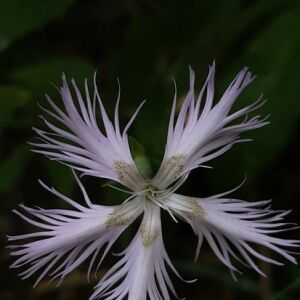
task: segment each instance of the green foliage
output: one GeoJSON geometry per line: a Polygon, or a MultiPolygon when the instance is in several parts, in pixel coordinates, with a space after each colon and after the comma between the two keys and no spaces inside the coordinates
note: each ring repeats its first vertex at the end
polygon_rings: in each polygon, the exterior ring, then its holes
{"type": "MultiPolygon", "coordinates": [[[[14,81],[27,86],[31,88],[35,93],[39,94],[44,93],[45,89],[50,90],[48,89],[55,90],[50,84],[51,82],[60,87],[61,82],[60,78],[64,72],[69,79],[74,78],[78,81],[79,85],[84,85],[82,83],[85,77],[89,77],[93,73],[94,69],[91,64],[86,60],[82,58],[54,57],[48,57],[47,60],[20,67],[13,70],[9,76],[10,80],[14,81]]],[[[59,96],[58,92],[56,98],[59,96]]]]}
{"type": "MultiPolygon", "coordinates": [[[[92,74],[93,68],[90,63],[81,58],[75,58],[55,57],[45,62],[40,62],[27,66],[23,66],[12,71],[9,75],[9,79],[13,84],[0,86],[0,134],[7,126],[24,130],[24,125],[29,127],[33,126],[37,119],[36,116],[39,113],[36,106],[37,99],[44,107],[46,101],[43,94],[49,87],[57,93],[53,93],[55,98],[60,98],[59,94],[54,87],[50,85],[51,81],[59,85],[62,72],[71,77],[77,73],[79,82],[83,82],[84,77],[92,74]],[[24,111],[18,119],[13,119],[14,113],[23,108],[24,111]]],[[[24,150],[28,151],[28,147],[24,148],[22,144],[27,141],[24,137],[20,146],[3,162],[2,171],[0,175],[0,191],[6,191],[13,187],[16,181],[24,171],[27,160],[32,156],[24,150]]],[[[68,169],[62,166],[56,166],[51,163],[46,163],[45,167],[52,183],[64,192],[69,192],[74,185],[72,174],[68,169]]]]}
{"type": "Polygon", "coordinates": [[[129,137],[129,140],[131,152],[134,160],[137,166],[141,172],[143,174],[147,177],[150,177],[152,174],[152,170],[150,162],[147,156],[144,148],[142,144],[134,138],[133,137],[129,137]]]}
{"type": "Polygon", "coordinates": [[[74,178],[70,169],[63,165],[56,162],[50,161],[46,161],[48,162],[45,162],[48,178],[47,177],[47,182],[51,182],[52,187],[53,186],[62,193],[66,195],[70,195],[75,185],[74,178]]]}
{"type": "Polygon", "coordinates": [[[73,0],[45,0],[41,1],[37,0],[5,0],[0,2],[0,52],[7,48],[13,41],[24,36],[33,30],[38,29],[40,30],[45,24],[51,20],[62,16],[64,12],[68,9],[73,2],[73,0]]]}
{"type": "Polygon", "coordinates": [[[241,278],[238,283],[232,279],[227,272],[219,270],[218,269],[205,266],[201,266],[195,263],[193,264],[185,261],[181,261],[176,263],[176,267],[183,272],[186,272],[194,276],[200,277],[201,279],[210,280],[216,281],[227,286],[229,286],[234,289],[239,290],[252,295],[257,296],[259,293],[259,289],[258,285],[254,280],[246,278],[241,278]]]}
{"type": "Polygon", "coordinates": [[[290,295],[295,294],[297,298],[297,293],[299,296],[300,288],[300,277],[298,277],[282,290],[281,291],[276,293],[272,296],[270,300],[283,300],[287,299],[290,295]]]}
{"type": "Polygon", "coordinates": [[[29,90],[17,86],[1,85],[0,86],[0,133],[3,128],[7,125],[13,116],[14,113],[28,102],[31,96],[31,94],[29,90]]]}
{"type": "Polygon", "coordinates": [[[223,185],[225,180],[229,185],[233,178],[242,177],[244,172],[246,172],[250,181],[254,179],[263,172],[277,159],[292,136],[300,115],[300,101],[298,101],[298,96],[300,92],[299,85],[295,85],[293,78],[299,77],[299,73],[300,29],[299,25],[300,11],[292,8],[279,16],[272,22],[251,42],[245,51],[241,56],[240,60],[234,64],[229,73],[232,74],[240,66],[236,65],[241,61],[245,64],[251,66],[251,70],[258,74],[257,78],[241,98],[237,105],[237,108],[258,98],[260,91],[264,93],[264,97],[269,100],[260,111],[262,115],[266,116],[270,115],[268,119],[271,123],[266,127],[253,132],[247,135],[254,139],[254,142],[236,146],[239,149],[235,149],[232,153],[218,161],[214,166],[220,170],[219,175],[223,185]],[[229,170],[225,167],[231,164],[230,171],[232,177],[224,176],[229,170]],[[247,103],[243,98],[247,98],[247,103]]]}

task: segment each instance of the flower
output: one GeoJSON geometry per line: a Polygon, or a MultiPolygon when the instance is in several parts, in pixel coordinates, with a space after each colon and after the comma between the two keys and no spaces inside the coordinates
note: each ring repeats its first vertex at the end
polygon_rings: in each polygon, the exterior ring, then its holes
{"type": "Polygon", "coordinates": [[[181,195],[175,192],[185,181],[191,171],[227,151],[236,143],[248,141],[239,137],[243,132],[262,127],[269,122],[259,116],[248,119],[247,115],[264,104],[261,96],[256,102],[231,113],[231,108],[240,94],[254,79],[246,67],[239,73],[226,90],[220,100],[214,105],[214,85],[215,65],[213,64],[202,89],[196,98],[194,88],[195,74],[190,68],[190,88],[176,119],[177,95],[175,95],[170,118],[164,157],[157,173],[153,178],[149,178],[140,171],[136,165],[130,151],[127,132],[143,103],[139,107],[121,133],[119,118],[120,87],[115,109],[113,123],[108,117],[98,91],[95,78],[92,98],[86,81],[85,84],[85,96],[82,95],[73,79],[74,98],[64,75],[60,91],[65,109],[60,108],[47,96],[51,109],[42,108],[47,115],[61,123],[62,128],[42,117],[49,131],[34,129],[40,139],[39,143],[34,143],[35,151],[72,168],[76,180],[82,192],[86,205],[80,204],[41,182],[42,186],[54,195],[69,204],[73,209],[56,209],[30,208],[20,204],[23,212],[15,211],[19,216],[39,229],[37,232],[9,237],[11,254],[17,257],[11,268],[28,267],[20,274],[24,279],[40,272],[36,284],[46,276],[55,279],[59,279],[58,284],[73,270],[90,257],[88,276],[95,265],[96,272],[111,247],[125,229],[142,214],[143,218],[136,234],[118,262],[108,271],[96,286],[89,300],[102,298],[110,300],[127,298],[131,300],[169,300],[171,292],[174,296],[178,297],[171,281],[168,269],[181,278],[168,256],[163,241],[161,218],[161,210],[166,210],[175,221],[179,218],[190,224],[198,240],[195,258],[197,260],[204,238],[214,253],[229,269],[234,279],[239,271],[234,265],[232,259],[238,260],[264,275],[252,258],[256,258],[280,266],[281,262],[263,255],[253,248],[253,244],[265,246],[292,262],[297,262],[288,249],[299,246],[299,241],[275,237],[274,234],[296,228],[282,220],[290,211],[275,211],[269,206],[270,201],[248,202],[227,197],[233,190],[206,198],[197,198],[181,195]],[[87,175],[113,180],[123,185],[129,195],[122,204],[115,206],[96,205],[92,203],[76,172],[87,175]],[[103,126],[99,128],[96,116],[99,106],[103,126]],[[245,116],[243,121],[231,123],[245,116]]]}

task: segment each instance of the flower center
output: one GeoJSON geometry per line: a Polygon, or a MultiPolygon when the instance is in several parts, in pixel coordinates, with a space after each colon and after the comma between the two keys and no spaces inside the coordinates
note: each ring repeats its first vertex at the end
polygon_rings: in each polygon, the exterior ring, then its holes
{"type": "MultiPolygon", "coordinates": [[[[155,187],[151,181],[149,181],[146,186],[146,187],[143,192],[144,200],[147,201],[151,202],[155,204],[161,204],[168,195],[168,191],[166,190],[160,190],[155,187]]],[[[162,205],[159,205],[160,206],[162,205]]]]}
{"type": "Polygon", "coordinates": [[[156,197],[160,192],[157,188],[153,186],[151,182],[149,183],[148,184],[146,188],[146,192],[145,196],[148,197],[156,197]]]}
{"type": "Polygon", "coordinates": [[[151,204],[149,203],[154,204],[159,207],[167,211],[173,219],[177,222],[177,221],[171,210],[169,208],[167,204],[166,204],[168,197],[172,195],[183,183],[186,179],[186,176],[184,176],[175,183],[172,187],[165,189],[160,190],[150,181],[147,183],[146,188],[142,191],[142,195],[144,199],[146,205],[151,204]]]}

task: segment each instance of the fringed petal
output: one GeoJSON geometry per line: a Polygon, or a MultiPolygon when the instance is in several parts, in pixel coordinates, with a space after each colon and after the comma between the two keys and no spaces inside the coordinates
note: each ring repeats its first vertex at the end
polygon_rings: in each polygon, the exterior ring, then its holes
{"type": "Polygon", "coordinates": [[[46,275],[52,279],[60,278],[58,284],[63,280],[65,276],[90,257],[92,257],[89,268],[88,277],[101,249],[104,248],[103,254],[99,261],[100,263],[119,235],[142,213],[143,208],[139,199],[134,199],[121,205],[113,207],[92,204],[83,186],[76,176],[88,207],[79,204],[68,198],[55,190],[43,185],[52,193],[72,206],[74,210],[31,208],[21,205],[23,212],[13,211],[26,221],[38,228],[37,232],[27,234],[12,236],[8,236],[9,243],[15,243],[7,247],[12,249],[11,255],[18,257],[10,268],[18,268],[23,266],[27,266],[26,270],[20,274],[23,280],[39,272],[40,274],[35,283],[35,287],[46,275]]]}
{"type": "Polygon", "coordinates": [[[140,106],[126,127],[123,133],[121,133],[119,122],[119,110],[120,88],[114,116],[114,125],[109,119],[99,94],[95,79],[94,86],[94,92],[93,99],[91,99],[87,82],[85,82],[85,96],[82,95],[74,80],[72,80],[72,84],[75,96],[72,94],[65,76],[63,76],[63,86],[59,89],[64,105],[64,109],[59,108],[47,95],[48,102],[51,108],[47,109],[42,107],[43,112],[54,120],[58,121],[60,126],[55,125],[43,116],[42,117],[49,131],[44,131],[34,128],[35,131],[39,137],[40,142],[32,143],[35,147],[34,151],[43,154],[52,159],[71,166],[84,174],[104,178],[115,180],[135,191],[144,186],[145,180],[136,167],[131,155],[128,142],[127,132],[130,125],[136,116],[143,103],[140,106]],[[100,114],[104,129],[103,131],[99,128],[96,116],[98,105],[100,108],[100,114]]]}
{"type": "Polygon", "coordinates": [[[271,201],[248,202],[236,199],[220,198],[225,195],[223,194],[206,198],[195,198],[174,194],[169,197],[166,204],[173,212],[191,225],[195,233],[198,237],[198,246],[196,252],[196,259],[198,258],[203,239],[207,241],[209,245],[218,258],[229,268],[235,279],[235,272],[239,272],[233,264],[231,260],[233,258],[254,269],[261,275],[265,275],[259,268],[253,258],[262,260],[277,265],[282,265],[280,261],[265,256],[257,252],[253,246],[254,243],[268,248],[295,264],[296,260],[290,253],[290,248],[296,248],[300,246],[300,241],[275,237],[274,234],[298,228],[295,224],[286,223],[282,220],[290,211],[280,211],[272,210],[269,205],[271,201]]]}
{"type": "Polygon", "coordinates": [[[221,155],[227,151],[236,143],[250,140],[240,139],[240,134],[247,131],[262,127],[269,123],[265,120],[257,116],[248,120],[246,119],[240,123],[232,124],[232,122],[240,118],[261,107],[264,103],[261,97],[254,103],[230,114],[231,108],[242,91],[252,82],[253,77],[246,67],[240,72],[226,90],[220,100],[213,106],[214,89],[215,63],[210,68],[207,79],[198,97],[196,99],[194,89],[195,75],[192,69],[190,69],[190,89],[181,107],[178,117],[175,122],[176,95],[174,101],[169,124],[167,140],[164,157],[160,168],[153,180],[154,185],[161,189],[166,188],[181,176],[200,166],[204,163],[221,155]],[[201,104],[203,100],[205,94],[205,101],[201,104]]]}
{"type": "Polygon", "coordinates": [[[95,288],[95,291],[89,300],[96,299],[115,300],[114,299],[144,300],[148,299],[153,300],[170,300],[169,289],[176,298],[178,298],[166,268],[168,266],[178,277],[179,275],[172,264],[165,250],[162,237],[160,215],[160,207],[150,203],[145,203],[145,208],[144,217],[140,228],[136,235],[128,247],[123,253],[123,257],[110,269],[95,288]]]}

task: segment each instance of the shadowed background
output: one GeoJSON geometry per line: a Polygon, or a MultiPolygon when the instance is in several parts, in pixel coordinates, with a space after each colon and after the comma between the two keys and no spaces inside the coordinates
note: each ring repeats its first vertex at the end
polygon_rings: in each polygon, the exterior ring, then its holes
{"type": "MultiPolygon", "coordinates": [[[[93,286],[87,283],[84,265],[71,274],[59,288],[43,282],[35,289],[31,289],[35,279],[19,280],[16,270],[7,270],[11,260],[6,245],[6,234],[25,233],[34,229],[10,212],[20,203],[45,207],[66,207],[64,203],[50,195],[36,182],[40,178],[78,202],[82,199],[69,169],[31,152],[27,142],[35,140],[31,126],[45,127],[37,116],[41,113],[36,103],[46,105],[44,94],[48,93],[56,103],[61,103],[60,96],[50,82],[58,85],[63,71],[70,79],[74,77],[81,88],[86,77],[92,82],[94,70],[98,70],[98,81],[100,93],[108,111],[112,113],[117,95],[117,76],[121,82],[121,119],[125,124],[142,99],[148,99],[129,133],[144,147],[133,144],[135,156],[147,156],[155,170],[163,154],[167,126],[174,89],[171,77],[176,79],[180,99],[188,90],[188,65],[196,71],[196,91],[200,89],[206,77],[209,65],[216,59],[216,99],[244,65],[248,66],[258,77],[239,99],[236,108],[256,100],[262,92],[269,102],[258,112],[263,115],[270,115],[271,125],[243,136],[254,138],[254,142],[236,145],[234,149],[210,163],[212,170],[203,169],[193,172],[182,191],[191,196],[209,196],[232,188],[240,183],[247,173],[247,181],[233,196],[250,201],[272,198],[275,209],[294,209],[287,219],[291,222],[299,220],[300,213],[297,206],[300,191],[299,150],[300,87],[299,82],[300,56],[300,1],[260,0],[246,1],[238,0],[172,1],[130,0],[126,1],[26,0],[0,0],[0,211],[1,273],[0,300],[19,299],[31,300],[44,299],[88,299],[93,286]]],[[[261,263],[261,267],[269,276],[265,280],[252,271],[242,267],[243,274],[235,284],[227,270],[204,244],[198,263],[192,263],[197,240],[188,226],[182,223],[176,224],[164,213],[163,218],[165,244],[172,260],[185,279],[199,278],[197,283],[185,284],[174,278],[175,287],[180,295],[192,300],[205,299],[232,300],[236,299],[289,300],[300,300],[300,272],[298,266],[275,267],[261,263]]],[[[104,186],[105,180],[84,177],[83,181],[87,188],[91,199],[96,203],[115,204],[125,199],[123,195],[104,186]]],[[[116,252],[123,250],[136,229],[134,225],[112,249],[116,252]]],[[[99,279],[116,259],[110,255],[106,259],[98,275],[99,279]]],[[[285,236],[299,237],[299,232],[291,232],[285,236]]],[[[274,255],[260,248],[264,254],[274,255]]]]}

